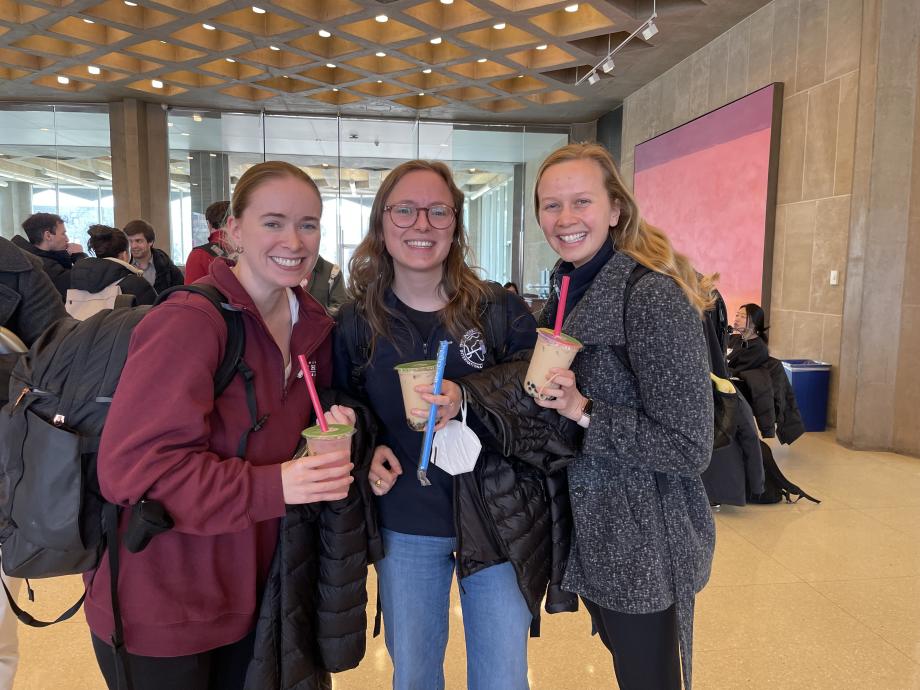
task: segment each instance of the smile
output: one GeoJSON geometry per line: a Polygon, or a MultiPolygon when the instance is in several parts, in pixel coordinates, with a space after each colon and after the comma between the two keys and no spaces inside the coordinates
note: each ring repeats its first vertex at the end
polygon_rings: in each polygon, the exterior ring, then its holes
{"type": "Polygon", "coordinates": [[[558,239],[562,242],[567,244],[572,243],[578,242],[584,239],[587,235],[587,233],[583,232],[582,233],[578,233],[558,236],[558,239]]]}
{"type": "Polygon", "coordinates": [[[410,247],[419,248],[431,248],[434,243],[430,241],[420,240],[409,240],[406,242],[410,247]]]}
{"type": "Polygon", "coordinates": [[[303,261],[303,257],[297,258],[276,257],[272,256],[270,259],[277,264],[282,267],[291,268],[299,266],[303,261]]]}

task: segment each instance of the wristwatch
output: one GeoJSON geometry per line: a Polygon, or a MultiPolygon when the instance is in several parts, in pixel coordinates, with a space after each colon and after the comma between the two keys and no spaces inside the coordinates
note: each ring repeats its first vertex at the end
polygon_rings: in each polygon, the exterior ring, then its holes
{"type": "Polygon", "coordinates": [[[588,428],[591,421],[591,415],[593,407],[593,400],[590,398],[586,398],[584,406],[582,410],[581,415],[577,422],[578,425],[584,428],[588,428]]]}

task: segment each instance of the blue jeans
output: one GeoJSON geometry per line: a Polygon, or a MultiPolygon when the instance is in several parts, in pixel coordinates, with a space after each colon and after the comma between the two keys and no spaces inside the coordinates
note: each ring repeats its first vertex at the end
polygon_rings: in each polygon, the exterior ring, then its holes
{"type": "MultiPolygon", "coordinates": [[[[448,637],[450,588],[455,566],[456,539],[405,534],[383,529],[382,533],[386,557],[376,564],[385,631],[385,642],[394,666],[393,690],[442,690],[445,686],[443,663],[448,637]]],[[[472,690],[527,690],[527,643],[532,616],[518,586],[512,565],[507,562],[487,568],[461,580],[460,593],[466,641],[468,688],[472,690]]]]}

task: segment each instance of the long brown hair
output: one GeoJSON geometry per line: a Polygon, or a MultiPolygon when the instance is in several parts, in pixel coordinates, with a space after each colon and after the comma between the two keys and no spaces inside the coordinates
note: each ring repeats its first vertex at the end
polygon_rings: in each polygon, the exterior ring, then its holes
{"type": "Polygon", "coordinates": [[[372,350],[378,336],[392,339],[392,320],[402,318],[398,312],[386,304],[385,297],[395,278],[393,260],[386,248],[384,234],[384,209],[394,188],[403,177],[412,172],[419,171],[433,172],[443,179],[451,194],[456,215],[454,234],[450,249],[444,263],[443,275],[439,287],[448,302],[439,313],[439,319],[453,338],[460,340],[467,328],[478,327],[480,306],[486,293],[483,283],[467,263],[469,250],[464,223],[464,193],[455,184],[451,171],[444,163],[436,161],[414,160],[399,164],[382,182],[373,203],[370,216],[368,232],[354,252],[349,264],[349,291],[355,302],[357,311],[364,316],[371,328],[371,346],[372,350]]]}
{"type": "Polygon", "coordinates": [[[600,166],[611,205],[619,203],[620,213],[618,224],[610,227],[610,234],[617,250],[632,257],[637,262],[652,270],[669,276],[682,288],[692,306],[701,314],[713,304],[713,279],[699,276],[688,259],[675,250],[664,232],[642,219],[637,203],[624,184],[609,152],[599,144],[580,143],[564,146],[550,154],[542,164],[538,172],[534,189],[535,211],[539,222],[540,203],[538,190],[540,180],[547,169],[560,163],[578,160],[592,160],[600,166]]]}

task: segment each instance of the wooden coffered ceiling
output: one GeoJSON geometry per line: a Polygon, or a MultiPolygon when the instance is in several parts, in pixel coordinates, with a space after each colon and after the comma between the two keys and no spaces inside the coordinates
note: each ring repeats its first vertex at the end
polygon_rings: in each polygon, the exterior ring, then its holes
{"type": "Polygon", "coordinates": [[[0,100],[101,102],[130,97],[190,107],[301,112],[332,112],[465,119],[570,122],[594,118],[762,5],[767,0],[657,0],[660,33],[647,42],[637,37],[618,56],[616,70],[595,86],[573,84],[651,14],[651,0],[594,0],[576,3],[539,0],[401,0],[386,2],[339,0],[255,0],[255,4],[230,0],[0,0],[0,100]]]}

